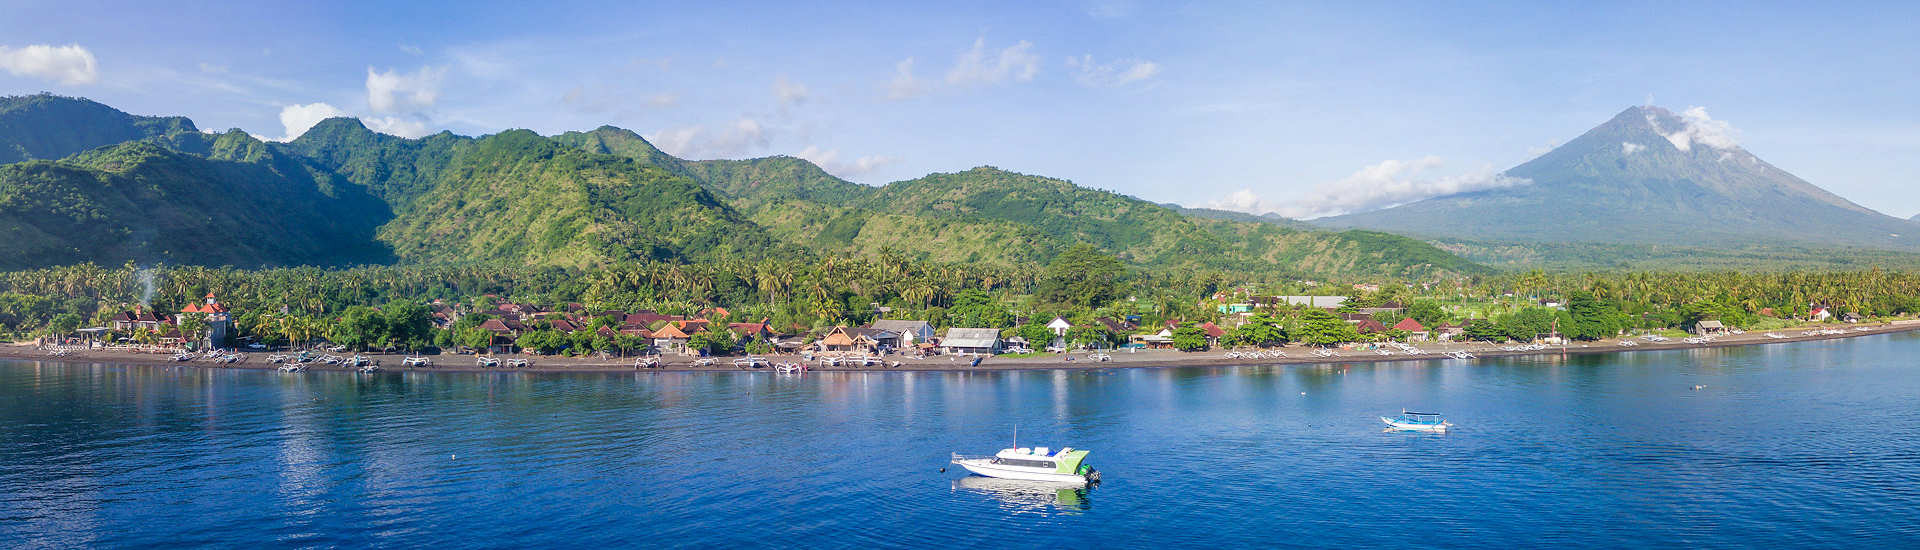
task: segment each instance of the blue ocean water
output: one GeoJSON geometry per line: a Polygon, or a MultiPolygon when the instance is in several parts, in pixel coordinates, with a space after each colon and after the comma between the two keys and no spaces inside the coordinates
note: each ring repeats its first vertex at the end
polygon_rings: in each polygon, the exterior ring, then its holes
{"type": "Polygon", "coordinates": [[[1920,335],[1901,334],[1835,341],[1593,356],[1307,366],[954,373],[659,373],[562,375],[273,372],[26,362],[0,362],[0,546],[13,548],[288,547],[1147,547],[1914,547],[1920,536],[1920,335]],[[1017,425],[1021,445],[1088,448],[1105,482],[1085,491],[993,483],[945,466],[950,452],[989,453],[1007,445],[1017,425]],[[1404,408],[1443,411],[1459,428],[1447,436],[1384,432],[1377,417],[1404,408]]]}

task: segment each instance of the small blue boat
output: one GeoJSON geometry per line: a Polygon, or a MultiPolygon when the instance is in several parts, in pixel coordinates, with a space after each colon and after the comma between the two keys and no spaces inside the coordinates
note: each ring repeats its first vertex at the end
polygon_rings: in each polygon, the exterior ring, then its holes
{"type": "Polygon", "coordinates": [[[1390,430],[1397,431],[1416,431],[1442,433],[1447,432],[1453,425],[1437,413],[1428,413],[1414,412],[1403,410],[1399,416],[1393,417],[1379,417],[1382,421],[1388,425],[1390,430]]]}

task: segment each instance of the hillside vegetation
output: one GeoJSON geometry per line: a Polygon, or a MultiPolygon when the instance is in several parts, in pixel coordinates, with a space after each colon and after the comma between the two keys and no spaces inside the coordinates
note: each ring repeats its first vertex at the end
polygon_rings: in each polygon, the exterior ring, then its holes
{"type": "Polygon", "coordinates": [[[1042,265],[1075,245],[1089,245],[1134,267],[1240,270],[1276,276],[1422,276],[1486,272],[1484,268],[1418,241],[1370,232],[1327,232],[1253,221],[1190,216],[1164,206],[1055,179],[984,167],[872,187],[848,182],[796,157],[691,161],[667,155],[636,133],[611,126],[547,137],[520,129],[477,138],[444,133],[410,140],[374,132],[352,118],[327,119],[288,143],[264,143],[236,131],[216,136],[199,132],[185,119],[134,116],[82,99],[32,95],[0,102],[1,147],[24,159],[58,158],[5,165],[0,190],[12,207],[3,218],[16,236],[8,268],[83,262],[167,262],[253,266],[398,262],[490,264],[584,268],[636,261],[711,262],[805,255],[873,257],[892,252],[924,261],[1018,267],[1042,265]]]}

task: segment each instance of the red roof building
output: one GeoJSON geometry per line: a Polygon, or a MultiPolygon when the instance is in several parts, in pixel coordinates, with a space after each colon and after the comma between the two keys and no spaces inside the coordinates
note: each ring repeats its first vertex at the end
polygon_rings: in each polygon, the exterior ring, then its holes
{"type": "Polygon", "coordinates": [[[1406,318],[1395,324],[1392,329],[1410,332],[1424,332],[1428,329],[1412,318],[1406,318]]]}

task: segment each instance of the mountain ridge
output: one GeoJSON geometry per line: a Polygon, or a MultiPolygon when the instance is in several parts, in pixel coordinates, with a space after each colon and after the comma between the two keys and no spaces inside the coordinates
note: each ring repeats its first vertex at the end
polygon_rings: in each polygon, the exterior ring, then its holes
{"type": "MultiPolygon", "coordinates": [[[[785,155],[733,160],[685,160],[666,153],[635,132],[611,126],[547,136],[519,129],[471,138],[446,132],[411,139],[377,133],[355,118],[327,118],[288,142],[262,142],[242,133],[204,134],[185,119],[106,117],[117,128],[153,128],[118,146],[168,150],[182,170],[149,170],[136,175],[166,185],[209,190],[267,183],[283,197],[330,208],[337,203],[361,209],[350,215],[331,211],[324,223],[285,213],[287,202],[238,192],[232,196],[258,202],[197,203],[167,195],[142,202],[123,201],[94,222],[139,218],[143,210],[216,209],[234,218],[228,223],[173,219],[168,229],[215,243],[224,235],[258,235],[291,221],[322,229],[337,221],[358,220],[357,234],[335,237],[339,250],[379,247],[390,261],[587,267],[632,260],[713,261],[800,255],[878,255],[894,253],[940,262],[1028,266],[1044,264],[1061,250],[1087,243],[1140,267],[1234,269],[1301,276],[1419,276],[1485,273],[1487,269],[1410,238],[1367,232],[1335,232],[1193,216],[1136,198],[1077,185],[1067,180],[1009,172],[988,166],[874,186],[846,182],[804,159],[785,155]],[[191,173],[215,173],[222,163],[244,164],[253,176],[176,181],[191,173]]],[[[130,258],[131,250],[62,242],[54,234],[27,226],[57,217],[60,204],[34,203],[15,212],[11,221],[34,241],[66,253],[23,254],[17,267],[86,261],[162,261],[247,265],[380,262],[380,256],[327,257],[325,245],[309,250],[234,247],[231,254],[130,258]]],[[[81,150],[58,160],[29,161],[74,170],[63,189],[83,195],[90,190],[74,181],[106,178],[81,150]]],[[[0,196],[44,186],[36,172],[0,188],[0,196]]],[[[111,108],[83,99],[40,99],[97,110],[111,108]]],[[[58,124],[40,128],[43,133],[60,133],[58,124]]],[[[91,143],[75,138],[68,150],[91,143]]]]}
{"type": "Polygon", "coordinates": [[[1385,209],[1311,220],[1314,225],[1337,228],[1358,227],[1429,237],[1526,242],[1690,245],[1730,245],[1773,244],[1854,246],[1906,251],[1920,250],[1920,234],[1908,222],[1865,208],[1771,165],[1741,147],[1700,113],[1676,114],[1658,107],[1633,106],[1563,145],[1502,173],[1531,184],[1480,190],[1427,199],[1385,209]]]}

